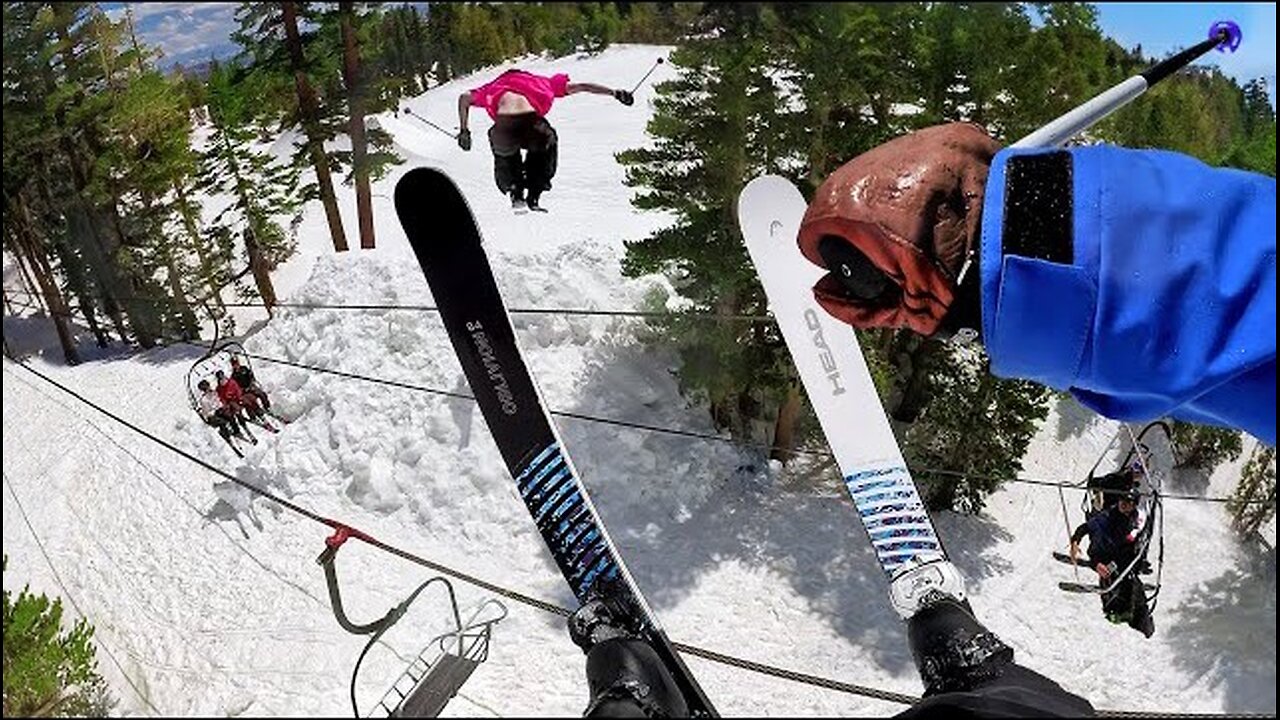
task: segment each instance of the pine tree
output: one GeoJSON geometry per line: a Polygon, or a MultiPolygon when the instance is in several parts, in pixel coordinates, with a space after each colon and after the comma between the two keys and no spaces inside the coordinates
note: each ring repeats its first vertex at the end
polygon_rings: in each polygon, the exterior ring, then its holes
{"type": "Polygon", "coordinates": [[[1211,471],[1223,462],[1232,462],[1239,458],[1243,448],[1240,431],[1225,428],[1175,421],[1172,425],[1172,440],[1177,452],[1177,468],[1195,468],[1206,471],[1211,471]]]}
{"type": "MultiPolygon", "coordinates": [[[[98,673],[93,644],[94,629],[85,618],[75,621],[68,630],[62,627],[62,604],[60,599],[51,600],[43,594],[34,596],[26,585],[14,598],[8,589],[3,589],[3,713],[5,717],[104,717],[114,704],[105,682],[98,673]]],[[[7,572],[7,555],[2,564],[7,572]]]]}
{"type": "MultiPolygon", "coordinates": [[[[332,181],[332,159],[323,146],[338,133],[339,109],[333,98],[322,98],[315,89],[330,82],[336,74],[321,58],[310,57],[307,50],[314,42],[315,35],[309,26],[319,23],[311,4],[298,2],[260,3],[245,2],[235,13],[241,28],[232,35],[252,59],[254,72],[267,77],[263,87],[275,90],[285,75],[291,77],[295,92],[294,102],[286,105],[283,115],[286,127],[295,121],[301,125],[305,138],[295,157],[295,164],[308,166],[314,171],[315,183],[304,187],[303,194],[306,199],[318,198],[322,202],[335,251],[342,252],[349,249],[332,181]]],[[[267,97],[275,97],[275,92],[269,92],[267,97]]]]}
{"type": "Polygon", "coordinates": [[[1247,536],[1257,534],[1263,526],[1274,519],[1276,512],[1276,449],[1259,443],[1255,446],[1241,474],[1240,483],[1231,495],[1227,508],[1232,517],[1233,527],[1241,534],[1247,536]]]}
{"type": "Polygon", "coordinates": [[[953,356],[933,366],[928,376],[930,385],[929,399],[920,416],[906,431],[903,452],[909,467],[946,469],[959,475],[938,475],[916,470],[922,497],[930,509],[946,509],[974,513],[982,509],[986,496],[998,488],[1001,480],[1015,477],[1022,469],[1021,460],[1040,422],[1048,415],[1049,391],[1041,385],[1027,381],[1002,379],[991,375],[988,358],[979,350],[947,350],[953,356]]]}
{"type": "MultiPolygon", "coordinates": [[[[294,252],[294,243],[272,217],[294,213],[300,206],[297,166],[276,162],[269,154],[252,149],[256,133],[252,125],[253,111],[250,107],[257,92],[252,84],[236,81],[237,70],[220,65],[211,72],[208,89],[211,132],[203,159],[200,188],[210,193],[219,192],[232,196],[233,202],[215,218],[210,229],[212,246],[225,249],[236,237],[242,237],[249,271],[253,276],[258,293],[270,313],[277,300],[269,272],[294,252]]],[[[242,273],[237,273],[227,280],[239,277],[242,273]]]]}
{"type": "Polygon", "coordinates": [[[365,82],[360,76],[360,51],[356,27],[358,21],[354,2],[340,2],[339,8],[343,53],[343,77],[349,108],[348,134],[352,145],[352,162],[356,196],[361,248],[373,249],[375,242],[365,126],[365,82]]]}
{"type": "MultiPolygon", "coordinates": [[[[736,221],[737,195],[747,181],[759,174],[780,169],[772,124],[779,108],[778,94],[768,73],[772,62],[763,37],[773,14],[766,8],[744,5],[709,5],[694,36],[670,56],[671,65],[680,72],[676,79],[656,86],[655,115],[648,128],[652,146],[624,151],[617,158],[626,168],[626,184],[641,191],[632,201],[640,209],[661,209],[675,214],[676,222],[646,238],[628,243],[622,271],[629,276],[665,271],[690,309],[722,315],[763,314],[767,303],[744,247],[736,221]]],[[[682,358],[681,381],[684,389],[706,397],[716,424],[748,435],[772,418],[794,388],[794,369],[773,324],[711,323],[674,320],[665,327],[666,337],[678,347],[682,358]]]]}

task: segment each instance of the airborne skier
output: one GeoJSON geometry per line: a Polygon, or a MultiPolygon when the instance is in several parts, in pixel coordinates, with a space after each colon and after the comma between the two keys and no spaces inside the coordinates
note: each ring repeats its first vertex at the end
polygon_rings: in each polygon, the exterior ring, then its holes
{"type": "Polygon", "coordinates": [[[635,100],[630,90],[612,89],[599,84],[570,82],[568,75],[561,73],[548,77],[512,68],[486,84],[461,94],[458,101],[460,131],[457,136],[458,145],[465,151],[470,151],[472,140],[468,127],[469,111],[474,105],[484,108],[494,122],[488,133],[493,156],[495,181],[499,190],[510,197],[514,209],[542,210],[539,201],[542,193],[551,189],[551,180],[556,173],[558,158],[558,134],[546,119],[555,99],[582,92],[612,96],[625,105],[631,106],[635,100]],[[527,151],[522,160],[521,150],[527,151]]]}

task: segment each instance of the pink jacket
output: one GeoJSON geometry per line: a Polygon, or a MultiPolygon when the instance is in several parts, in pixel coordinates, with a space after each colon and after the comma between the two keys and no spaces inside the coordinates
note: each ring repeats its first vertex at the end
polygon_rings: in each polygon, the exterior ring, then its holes
{"type": "Polygon", "coordinates": [[[545,116],[550,110],[555,99],[566,95],[569,75],[561,73],[548,77],[514,69],[507,71],[488,83],[470,91],[472,104],[484,107],[490,117],[496,119],[499,101],[505,92],[514,92],[526,98],[539,116],[545,116]]]}

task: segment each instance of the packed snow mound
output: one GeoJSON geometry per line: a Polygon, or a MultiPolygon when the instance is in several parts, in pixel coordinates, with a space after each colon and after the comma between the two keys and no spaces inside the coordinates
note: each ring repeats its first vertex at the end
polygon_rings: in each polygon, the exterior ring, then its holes
{"type": "MultiPolygon", "coordinates": [[[[316,557],[327,531],[150,443],[5,361],[3,402],[5,583],[68,596],[96,624],[101,663],[125,714],[337,716],[348,712],[348,673],[365,639],[345,634],[332,619],[316,557]]],[[[256,309],[238,315],[246,348],[255,355],[419,387],[396,387],[255,359],[253,368],[290,424],[238,458],[186,406],[183,375],[202,350],[181,345],[142,353],[107,351],[72,369],[35,356],[33,366],[138,425],[249,482],[413,552],[520,592],[565,605],[573,598],[546,552],[474,404],[426,390],[470,394],[438,317],[429,311],[280,308],[269,321],[256,309]]],[[[753,449],[566,418],[556,421],[613,538],[673,639],[807,673],[908,693],[921,691],[902,627],[886,600],[886,585],[850,501],[829,468],[799,464],[782,471],[753,449]]],[[[967,578],[978,615],[1029,665],[1107,709],[1275,712],[1275,552],[1241,548],[1218,504],[1166,502],[1167,566],[1155,639],[1107,624],[1091,596],[1066,596],[1055,585],[1073,574],[1048,556],[1065,545],[1066,523],[1053,489],[1010,484],[979,517],[937,516],[938,532],[967,578]]],[[[624,245],[670,222],[669,216],[632,209],[615,152],[643,144],[652,85],[675,72],[665,63],[639,92],[633,109],[598,96],[565,98],[550,115],[561,137],[561,170],[546,200],[551,214],[515,216],[493,184],[483,115],[472,113],[476,147],[465,154],[450,139],[402,114],[379,116],[407,160],[374,185],[378,250],[334,254],[319,203],[307,209],[297,255],[274,275],[283,300],[301,305],[434,303],[391,208],[395,180],[415,164],[443,166],[463,189],[476,215],[508,307],[634,309],[670,288],[663,277],[622,277],[624,245]]],[[[512,321],[532,372],[553,409],[714,435],[705,408],[680,397],[672,350],[643,342],[644,322],[627,318],[517,313],[512,321]]],[[[563,618],[509,602],[510,616],[495,628],[491,655],[444,711],[448,716],[578,716],[586,703],[582,653],[568,641],[563,618]]],[[[887,715],[902,707],[687,658],[708,694],[724,715],[887,715]]],[[[1025,462],[1028,476],[1079,481],[1118,429],[1069,401],[1059,401],[1034,440],[1025,462]]],[[[337,556],[347,610],[358,623],[379,617],[432,573],[352,541],[337,556]]],[[[357,688],[363,704],[372,703],[446,617],[443,603],[425,595],[366,661],[357,688]]],[[[615,47],[597,56],[532,62],[533,69],[626,88],[667,48],[615,47]]],[[[492,68],[409,100],[413,110],[449,128],[458,93],[496,75],[492,68]]],[[[45,321],[5,318],[6,339],[27,351],[54,346],[45,321]]],[[[1223,495],[1240,463],[1174,491],[1223,495]]],[[[352,190],[337,188],[351,246],[358,246],[352,190]]],[[[490,594],[455,581],[464,616],[490,594]]]]}

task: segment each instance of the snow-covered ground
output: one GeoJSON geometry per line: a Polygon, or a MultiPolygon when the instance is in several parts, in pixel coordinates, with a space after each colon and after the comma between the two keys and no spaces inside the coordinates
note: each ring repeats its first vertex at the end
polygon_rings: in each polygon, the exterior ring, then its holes
{"type": "MultiPolygon", "coordinates": [[[[3,377],[3,547],[10,560],[3,583],[68,596],[97,626],[101,665],[125,713],[179,715],[343,715],[351,666],[365,639],[344,633],[332,618],[318,565],[325,529],[241,490],[107,419],[6,360],[3,377]]],[[[673,639],[789,669],[912,694],[921,691],[900,623],[890,609],[873,554],[841,486],[771,469],[757,453],[726,444],[564,419],[564,437],[614,538],[673,639]]],[[[524,593],[570,606],[572,597],[546,552],[472,403],[259,361],[254,367],[291,425],[237,458],[187,409],[183,376],[200,351],[180,346],[134,354],[82,345],[90,361],[64,368],[45,318],[5,318],[5,335],[37,368],[96,402],[237,476],[421,555],[524,593]]],[[[1275,553],[1244,548],[1230,531],[1221,505],[1169,500],[1165,580],[1152,641],[1104,621],[1093,596],[1064,595],[1055,585],[1073,572],[1048,558],[1067,533],[1058,495],[1052,488],[1009,484],[979,517],[938,516],[939,531],[970,584],[978,616],[1016,650],[1018,659],[1106,709],[1275,713],[1275,553]]],[[[391,195],[397,178],[413,165],[440,165],[455,178],[476,211],[508,306],[634,309],[666,280],[621,277],[624,241],[643,237],[669,219],[633,209],[614,152],[643,144],[652,84],[645,84],[631,109],[599,95],[560,100],[549,118],[561,134],[560,167],[545,215],[514,216],[493,184],[483,115],[472,116],[476,147],[466,155],[450,139],[408,117],[380,116],[406,162],[374,186],[379,249],[334,256],[318,203],[301,224],[300,253],[274,276],[283,299],[293,302],[426,304],[432,300],[393,213],[391,195]]],[[[514,321],[534,375],[556,409],[702,432],[713,431],[705,410],[680,398],[673,352],[641,342],[635,320],[519,314],[514,321]]],[[[259,310],[244,311],[245,347],[266,356],[465,393],[468,389],[437,317],[418,311],[285,310],[267,323],[259,310]]],[[[492,653],[445,711],[446,716],[578,715],[586,704],[582,655],[569,641],[561,618],[508,601],[510,616],[495,628],[492,653]]],[[[724,715],[884,715],[901,706],[753,674],[693,657],[687,661],[724,715]]],[[[1116,425],[1062,401],[1041,429],[1026,458],[1026,476],[1077,481],[1118,430],[1116,425]]],[[[347,608],[357,622],[379,617],[430,573],[353,541],[337,556],[347,608]]],[[[366,660],[358,687],[362,705],[371,704],[425,638],[445,625],[445,605],[431,590],[366,660]]],[[[597,57],[531,62],[533,70],[569,72],[573,79],[629,87],[666,48],[614,47],[597,57]]],[[[409,103],[415,112],[452,127],[457,92],[495,74],[492,70],[433,90],[409,103]]],[[[1177,491],[1220,495],[1230,490],[1239,462],[1198,484],[1185,480],[1177,491]]],[[[357,246],[353,192],[338,188],[350,241],[357,246]]],[[[454,582],[464,615],[490,595],[454,582]]],[[[650,82],[671,77],[671,65],[662,65],[650,82]]]]}

